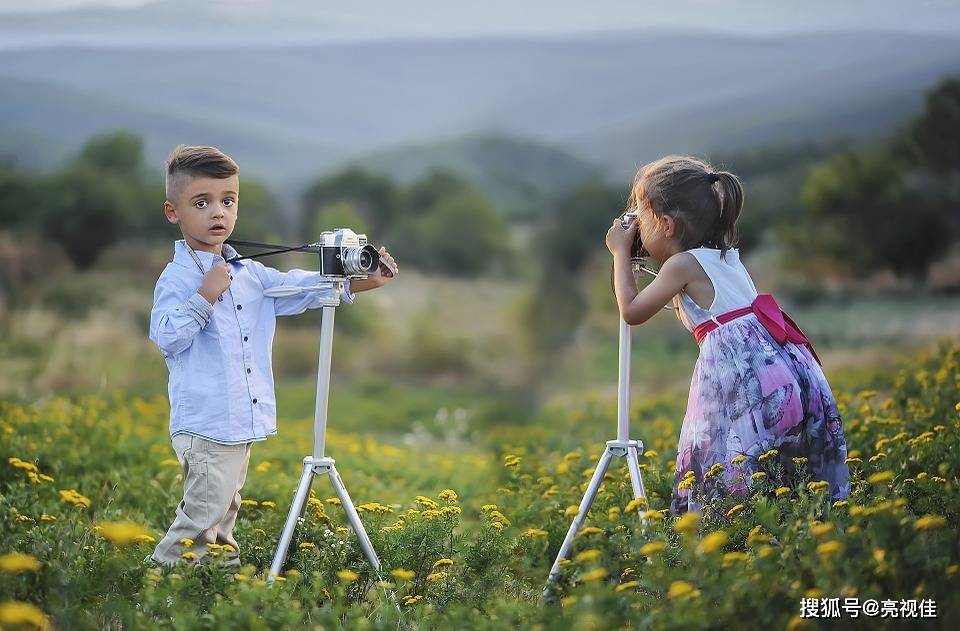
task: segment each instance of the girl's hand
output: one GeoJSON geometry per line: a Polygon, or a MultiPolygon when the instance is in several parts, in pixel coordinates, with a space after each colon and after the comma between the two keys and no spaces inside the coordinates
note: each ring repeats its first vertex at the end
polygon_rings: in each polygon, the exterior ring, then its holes
{"type": "Polygon", "coordinates": [[[606,235],[605,242],[610,252],[614,255],[626,253],[629,254],[631,246],[635,240],[638,227],[638,223],[635,217],[625,230],[619,217],[618,216],[614,220],[606,235]]]}

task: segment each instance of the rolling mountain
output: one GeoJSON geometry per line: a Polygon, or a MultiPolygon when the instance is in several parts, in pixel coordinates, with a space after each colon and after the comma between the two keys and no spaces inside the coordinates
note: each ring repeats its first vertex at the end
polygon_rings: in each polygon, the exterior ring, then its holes
{"type": "Polygon", "coordinates": [[[629,177],[637,163],[668,151],[717,152],[762,143],[874,133],[917,110],[924,90],[945,74],[960,71],[960,38],[901,33],[830,33],[769,37],[753,37],[682,32],[643,32],[570,37],[400,41],[281,46],[40,48],[0,51],[0,133],[8,152],[37,162],[57,160],[95,131],[123,128],[145,136],[149,160],[159,163],[177,142],[219,144],[237,156],[246,170],[287,185],[353,160],[379,165],[403,178],[430,165],[456,165],[477,175],[481,163],[487,184],[512,186],[515,192],[547,187],[582,169],[577,157],[543,163],[531,155],[515,164],[476,160],[477,138],[524,137],[516,151],[540,142],[596,164],[612,178],[629,177]],[[466,139],[436,143],[437,138],[466,139]]]}

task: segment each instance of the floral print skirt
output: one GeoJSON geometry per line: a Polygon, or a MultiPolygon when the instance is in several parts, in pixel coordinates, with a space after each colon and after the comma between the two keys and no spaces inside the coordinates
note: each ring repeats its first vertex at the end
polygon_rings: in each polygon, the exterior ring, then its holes
{"type": "Polygon", "coordinates": [[[829,385],[819,365],[806,347],[790,343],[780,346],[752,314],[731,321],[709,333],[703,340],[693,374],[686,412],[681,429],[670,510],[673,515],[700,510],[703,503],[723,494],[747,497],[756,481],[751,477],[758,472],[776,475],[776,486],[792,486],[806,479],[827,481],[831,500],[847,499],[850,490],[846,443],[840,414],[829,385]]]}

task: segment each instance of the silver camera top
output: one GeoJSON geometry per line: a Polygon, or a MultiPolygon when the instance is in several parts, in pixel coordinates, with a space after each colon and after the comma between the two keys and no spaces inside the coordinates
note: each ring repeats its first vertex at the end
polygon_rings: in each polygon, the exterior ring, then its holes
{"type": "Polygon", "coordinates": [[[333,230],[320,232],[320,240],[312,245],[320,247],[359,247],[361,248],[367,244],[367,236],[364,234],[358,234],[348,228],[336,228],[333,230]]]}
{"type": "Polygon", "coordinates": [[[625,230],[629,227],[630,223],[637,218],[639,214],[637,210],[628,210],[623,212],[620,218],[622,228],[625,230]]]}

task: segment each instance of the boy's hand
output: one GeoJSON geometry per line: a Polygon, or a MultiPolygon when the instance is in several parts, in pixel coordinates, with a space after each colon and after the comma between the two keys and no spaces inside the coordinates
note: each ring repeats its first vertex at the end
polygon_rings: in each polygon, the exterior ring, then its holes
{"type": "Polygon", "coordinates": [[[214,266],[204,275],[202,283],[198,291],[207,301],[214,305],[218,297],[224,293],[231,283],[230,272],[230,268],[224,261],[214,266]]]}
{"type": "Polygon", "coordinates": [[[399,273],[399,269],[395,261],[383,245],[379,248],[380,258],[380,264],[376,274],[373,276],[381,278],[381,285],[393,279],[399,273]]]}
{"type": "Polygon", "coordinates": [[[393,258],[384,247],[379,247],[379,253],[381,258],[379,267],[376,272],[370,274],[364,279],[360,279],[352,280],[350,284],[351,291],[356,292],[360,292],[381,287],[396,277],[399,272],[399,268],[393,258]]]}

